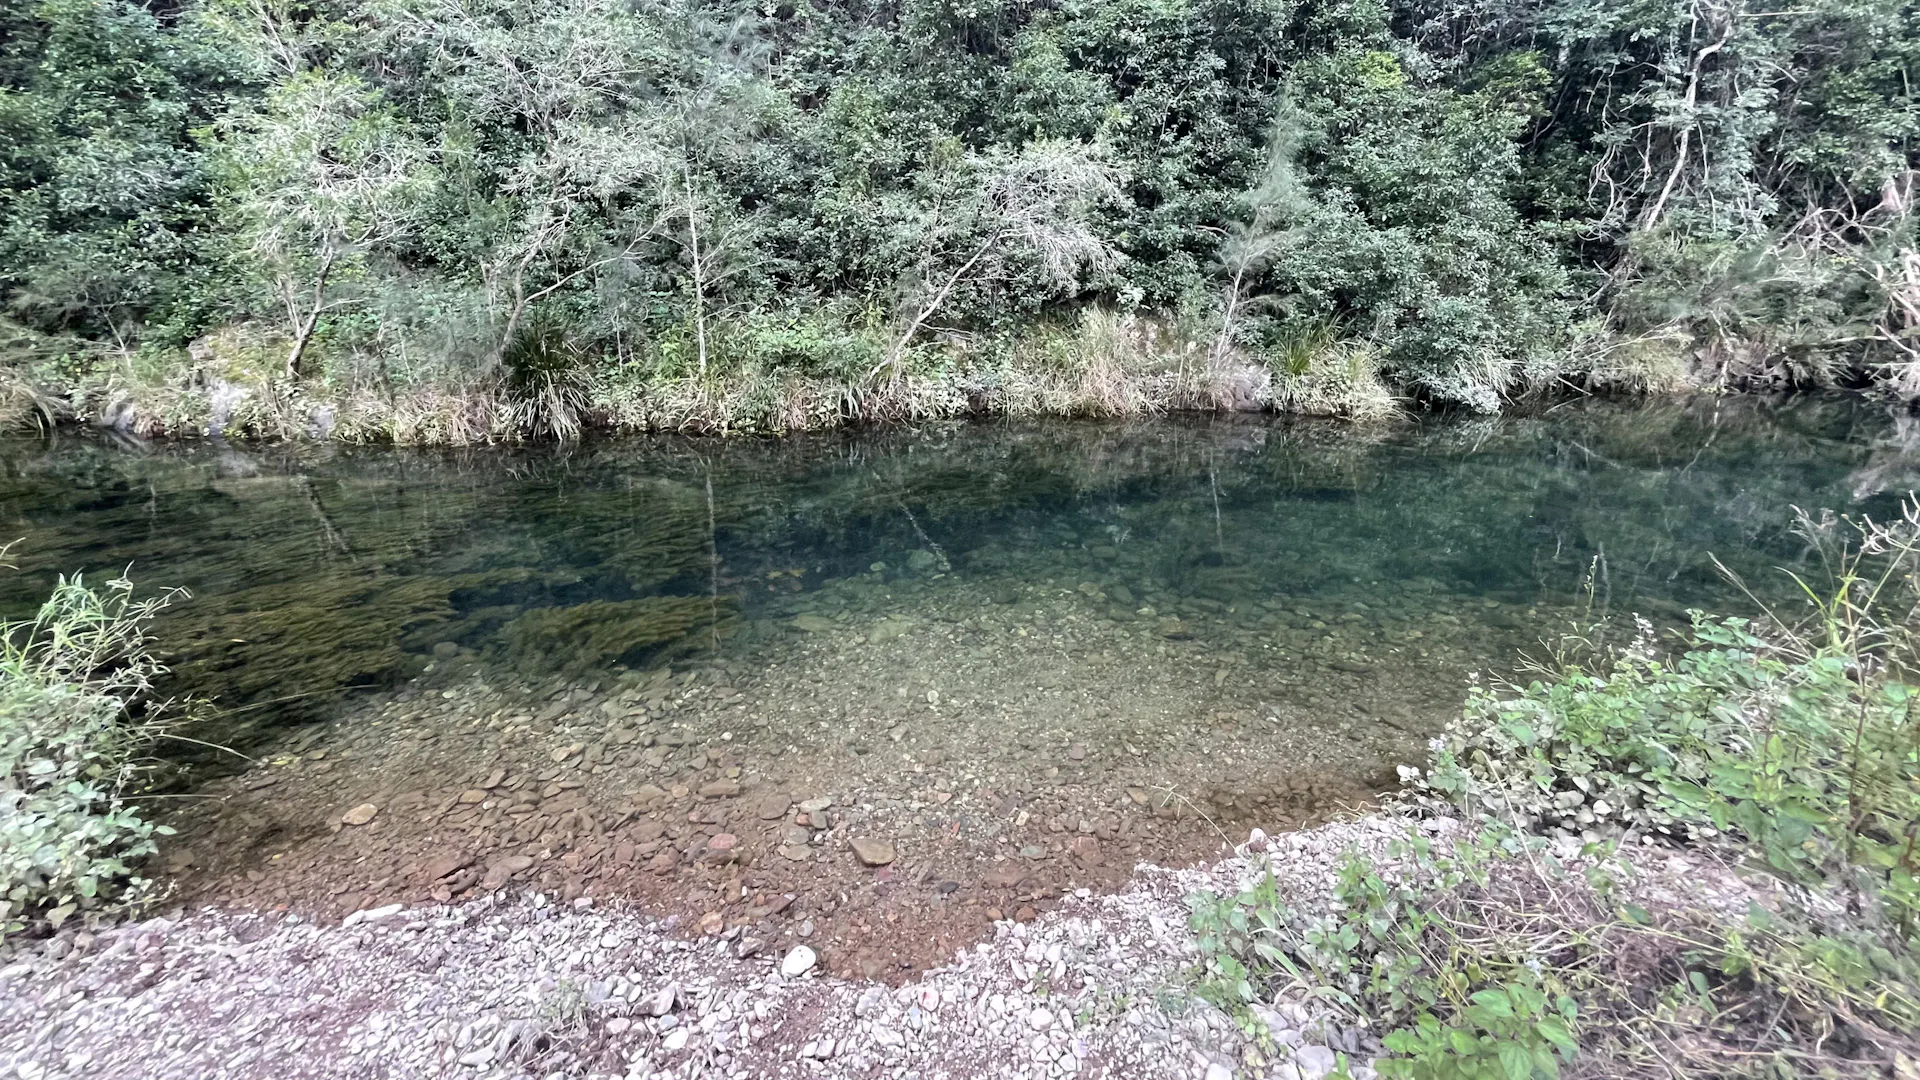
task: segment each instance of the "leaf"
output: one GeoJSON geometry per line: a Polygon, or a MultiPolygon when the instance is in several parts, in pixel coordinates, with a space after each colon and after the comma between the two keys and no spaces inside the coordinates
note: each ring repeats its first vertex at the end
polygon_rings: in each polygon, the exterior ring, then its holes
{"type": "Polygon", "coordinates": [[[1548,1017],[1536,1022],[1535,1029],[1537,1033],[1555,1046],[1570,1054],[1576,1049],[1576,1044],[1565,1022],[1557,1017],[1548,1017]]]}
{"type": "Polygon", "coordinates": [[[1528,1080],[1534,1071],[1532,1057],[1526,1048],[1515,1042],[1508,1042],[1501,1045],[1498,1052],[1499,1061],[1508,1080],[1528,1080]]]}
{"type": "Polygon", "coordinates": [[[52,928],[57,929],[77,910],[76,905],[72,903],[67,903],[56,907],[48,911],[46,917],[49,924],[52,928]]]}
{"type": "Polygon", "coordinates": [[[1512,1001],[1506,991],[1489,989],[1480,991],[1472,995],[1471,1000],[1478,1006],[1501,1018],[1511,1018],[1514,1014],[1512,1001]]]}
{"type": "Polygon", "coordinates": [[[1754,929],[1765,930],[1771,927],[1773,919],[1771,912],[1756,901],[1750,901],[1746,917],[1748,925],[1754,929]]]}
{"type": "Polygon", "coordinates": [[[1449,1041],[1455,1053],[1463,1057],[1472,1057],[1478,1052],[1478,1045],[1473,1036],[1463,1029],[1459,1028],[1450,1028],[1447,1033],[1449,1041]]]}

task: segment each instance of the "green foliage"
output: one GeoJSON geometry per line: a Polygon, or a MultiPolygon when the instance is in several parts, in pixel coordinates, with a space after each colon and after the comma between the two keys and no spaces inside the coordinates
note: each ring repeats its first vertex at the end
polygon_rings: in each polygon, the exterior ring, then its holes
{"type": "Polygon", "coordinates": [[[1595,834],[1595,828],[1643,830],[1700,841],[1729,835],[1772,873],[1797,885],[1843,884],[1858,890],[1908,937],[1920,931],[1911,901],[1920,823],[1920,724],[1914,714],[1912,615],[1920,566],[1920,502],[1908,502],[1903,519],[1892,523],[1801,516],[1800,529],[1812,549],[1825,553],[1831,585],[1824,593],[1802,581],[1812,619],[1758,634],[1746,620],[1696,617],[1688,647],[1670,661],[1655,654],[1646,633],[1598,673],[1570,664],[1546,679],[1504,694],[1475,689],[1462,722],[1439,743],[1425,785],[1473,811],[1498,818],[1519,830],[1595,834]]]}
{"type": "Polygon", "coordinates": [[[1382,1063],[1381,1076],[1447,1080],[1530,1080],[1535,1077],[1558,1077],[1561,1060],[1572,1058],[1576,1048],[1571,1029],[1576,1010],[1572,999],[1563,995],[1551,1006],[1546,996],[1524,979],[1475,992],[1454,1023],[1444,1025],[1431,1014],[1421,1014],[1413,1028],[1390,1032],[1383,1041],[1399,1057],[1382,1063]]]}
{"type": "Polygon", "coordinates": [[[8,5],[0,14],[0,304],[9,315],[42,332],[75,331],[124,345],[170,304],[185,303],[198,275],[195,233],[209,226],[205,166],[195,132],[226,109],[234,89],[220,41],[193,21],[166,18],[136,0],[39,0],[8,5]]]}
{"type": "Polygon", "coordinates": [[[147,624],[175,593],[136,601],[130,581],[118,577],[96,591],[77,576],[61,579],[52,596],[30,620],[0,624],[0,934],[15,932],[37,919],[56,927],[78,911],[136,899],[149,887],[136,865],[155,850],[154,837],[171,831],[152,822],[127,799],[137,786],[142,752],[172,723],[163,706],[146,699],[154,679],[166,671],[147,649],[147,624]]]}
{"type": "Polygon", "coordinates": [[[1433,745],[1429,770],[1407,770],[1418,805],[1465,813],[1466,833],[1441,846],[1414,831],[1379,862],[1349,852],[1328,905],[1289,911],[1270,876],[1235,898],[1195,897],[1202,993],[1226,1008],[1261,1002],[1276,990],[1323,999],[1387,1032],[1383,1077],[1554,1077],[1576,1052],[1599,1074],[1630,1074],[1680,1059],[1679,1075],[1726,1075],[1765,1061],[1781,1074],[1878,1075],[1910,1050],[1920,1011],[1920,910],[1916,910],[1916,837],[1920,835],[1920,729],[1914,721],[1915,617],[1920,601],[1920,501],[1910,501],[1896,522],[1801,515],[1799,529],[1821,573],[1792,573],[1808,601],[1806,619],[1696,619],[1676,655],[1662,655],[1644,621],[1631,643],[1611,651],[1577,640],[1530,685],[1473,689],[1461,721],[1433,745]],[[1703,905],[1635,900],[1641,851],[1665,861],[1657,844],[1705,851],[1704,863],[1736,863],[1778,883],[1755,891],[1744,918],[1703,905]]]}
{"type": "Polygon", "coordinates": [[[503,350],[501,359],[506,371],[506,394],[516,412],[515,428],[535,437],[570,439],[581,434],[581,415],[590,402],[583,383],[581,356],[561,325],[538,315],[523,322],[503,350]]]}
{"type": "Polygon", "coordinates": [[[1383,1043],[1397,1056],[1380,1061],[1382,1075],[1415,1078],[1551,1078],[1576,1051],[1573,1030],[1579,1007],[1547,965],[1552,954],[1546,944],[1516,933],[1473,939],[1460,927],[1470,919],[1463,897],[1486,888],[1492,847],[1468,845],[1452,853],[1438,852],[1424,839],[1397,844],[1389,854],[1402,869],[1389,879],[1364,855],[1351,850],[1341,859],[1332,899],[1321,912],[1295,912],[1282,901],[1270,873],[1231,899],[1206,893],[1193,897],[1191,923],[1201,955],[1199,993],[1221,1007],[1243,1012],[1284,984],[1327,1002],[1346,1015],[1387,1031],[1383,1043]]]}
{"type": "MultiPolygon", "coordinates": [[[[498,365],[535,309],[562,315],[589,376],[644,371],[659,394],[731,397],[722,387],[780,371],[736,326],[812,325],[845,397],[948,372],[995,346],[1104,308],[1177,329],[1173,352],[1208,344],[1211,379],[1266,365],[1276,406],[1372,416],[1391,392],[1483,410],[1563,379],[1619,388],[1670,385],[1684,374],[1741,385],[1877,380],[1920,395],[1920,287],[1911,268],[1917,14],[1895,0],[1836,0],[1757,14],[1727,3],[1567,0],[1116,0],[1101,4],[792,2],[749,10],[705,0],[533,0],[199,1],[163,11],[132,0],[35,0],[0,23],[0,303],[43,339],[12,354],[71,356],[52,383],[104,396],[127,380],[108,356],[138,349],[172,388],[204,376],[170,348],[234,322],[285,352],[285,371],[255,377],[325,387],[335,401],[408,392],[512,396],[498,365]],[[833,339],[887,342],[863,367],[833,339]],[[1330,338],[1310,351],[1295,347],[1316,327],[1330,338]]],[[[589,378],[603,415],[673,411],[630,405],[628,378],[589,378]]],[[[1160,404],[1241,400],[1180,385],[1160,404]]],[[[505,400],[503,426],[550,428],[505,400]]]]}

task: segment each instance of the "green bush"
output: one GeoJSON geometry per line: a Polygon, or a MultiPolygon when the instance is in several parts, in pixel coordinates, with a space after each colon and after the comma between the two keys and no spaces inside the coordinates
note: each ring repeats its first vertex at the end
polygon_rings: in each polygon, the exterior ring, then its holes
{"type": "Polygon", "coordinates": [[[1433,767],[1420,783],[1465,808],[1526,832],[1578,833],[1586,841],[1638,830],[1699,842],[1725,841],[1783,880],[1799,885],[1840,885],[1889,917],[1905,937],[1920,932],[1920,911],[1912,906],[1920,816],[1920,728],[1913,675],[1920,667],[1913,630],[1920,579],[1920,500],[1892,524],[1802,515],[1798,527],[1810,549],[1823,555],[1831,582],[1819,590],[1796,576],[1811,604],[1809,617],[1791,623],[1775,615],[1759,626],[1742,619],[1715,620],[1696,614],[1690,638],[1672,659],[1655,653],[1647,628],[1633,645],[1590,666],[1571,663],[1525,687],[1472,691],[1463,720],[1435,748],[1433,767]]]}
{"type": "Polygon", "coordinates": [[[1584,648],[1585,662],[1565,656],[1528,685],[1473,689],[1460,722],[1434,743],[1428,770],[1405,770],[1415,811],[1466,818],[1462,837],[1443,846],[1414,835],[1389,851],[1390,868],[1350,853],[1328,906],[1309,912],[1290,912],[1269,879],[1233,898],[1195,897],[1202,993],[1226,1007],[1247,1006],[1286,986],[1329,1002],[1358,1022],[1387,1030],[1382,1075],[1421,1078],[1553,1076],[1578,1047],[1593,1074],[1882,1076],[1913,1054],[1920,1023],[1920,721],[1915,718],[1915,623],[1920,604],[1920,500],[1893,523],[1802,515],[1799,529],[1825,572],[1801,583],[1810,604],[1807,618],[1711,619],[1701,615],[1671,656],[1659,651],[1647,623],[1624,649],[1584,648]],[[1692,849],[1696,862],[1734,866],[1758,887],[1745,914],[1687,901],[1634,902],[1636,879],[1663,874],[1669,852],[1692,849]]]}
{"type": "Polygon", "coordinates": [[[1351,850],[1342,858],[1330,904],[1318,911],[1293,910],[1282,900],[1270,873],[1233,897],[1197,894],[1190,922],[1201,954],[1198,982],[1200,996],[1242,1016],[1281,986],[1304,992],[1362,1026],[1384,1032],[1383,1076],[1446,1080],[1551,1078],[1575,1054],[1574,1024],[1580,1010],[1552,961],[1563,942],[1512,917],[1514,880],[1500,876],[1496,844],[1469,843],[1453,851],[1437,850],[1423,838],[1390,846],[1398,870],[1389,878],[1367,857],[1351,850]]]}
{"type": "Polygon", "coordinates": [[[144,751],[170,726],[168,710],[148,698],[154,679],[166,670],[146,649],[148,623],[177,593],[136,600],[131,582],[117,577],[95,591],[77,575],[63,579],[32,619],[0,624],[0,933],[12,933],[39,921],[56,928],[77,911],[136,900],[151,886],[138,872],[138,861],[155,851],[154,836],[169,834],[127,799],[138,787],[144,751]]]}

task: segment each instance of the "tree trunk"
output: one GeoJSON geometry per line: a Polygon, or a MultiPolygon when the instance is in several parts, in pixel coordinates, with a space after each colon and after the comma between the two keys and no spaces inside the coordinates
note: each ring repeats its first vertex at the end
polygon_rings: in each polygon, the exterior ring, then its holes
{"type": "Polygon", "coordinates": [[[887,358],[869,374],[869,379],[890,368],[896,379],[903,368],[905,351],[918,330],[940,306],[960,280],[983,258],[1000,237],[997,233],[985,243],[964,263],[953,273],[931,299],[917,312],[902,334],[889,351],[887,358]]]}
{"type": "Polygon", "coordinates": [[[694,314],[696,334],[698,371],[700,378],[704,380],[707,370],[707,342],[704,305],[704,269],[700,247],[695,199],[692,187],[690,166],[683,165],[683,175],[694,291],[694,314]]]}
{"type": "MultiPolygon", "coordinates": [[[[309,308],[304,316],[296,316],[294,323],[294,338],[286,362],[286,376],[289,381],[297,381],[300,376],[300,366],[309,342],[317,327],[318,320],[325,308],[324,299],[326,287],[335,256],[330,249],[323,256],[317,269],[309,308]]],[[[290,308],[289,315],[296,315],[290,308]]]]}

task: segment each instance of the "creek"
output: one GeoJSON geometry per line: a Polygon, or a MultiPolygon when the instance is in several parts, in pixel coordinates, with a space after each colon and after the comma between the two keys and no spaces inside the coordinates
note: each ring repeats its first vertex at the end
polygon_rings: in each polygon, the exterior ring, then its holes
{"type": "Polygon", "coordinates": [[[0,444],[0,515],[20,571],[0,584],[0,607],[26,613],[60,572],[129,573],[145,588],[186,587],[155,628],[173,693],[211,698],[219,714],[195,735],[248,755],[206,755],[172,818],[182,835],[162,856],[186,896],[342,911],[526,883],[563,896],[617,895],[668,908],[746,950],[806,936],[843,970],[871,975],[932,963],[988,920],[1124,877],[1135,862],[1203,859],[1248,828],[1305,824],[1368,802],[1459,708],[1468,683],[1510,677],[1599,624],[1683,628],[1690,607],[1739,616],[1792,594],[1781,568],[1808,566],[1793,507],[1889,515],[1920,470],[1910,423],[1864,400],[1701,399],[1629,405],[1588,400],[1515,417],[1434,418],[1376,429],[1266,418],[1166,418],[1137,423],[953,424],[779,440],[598,439],[571,446],[436,451],[328,445],[127,444],[76,435],[0,444]]]}

